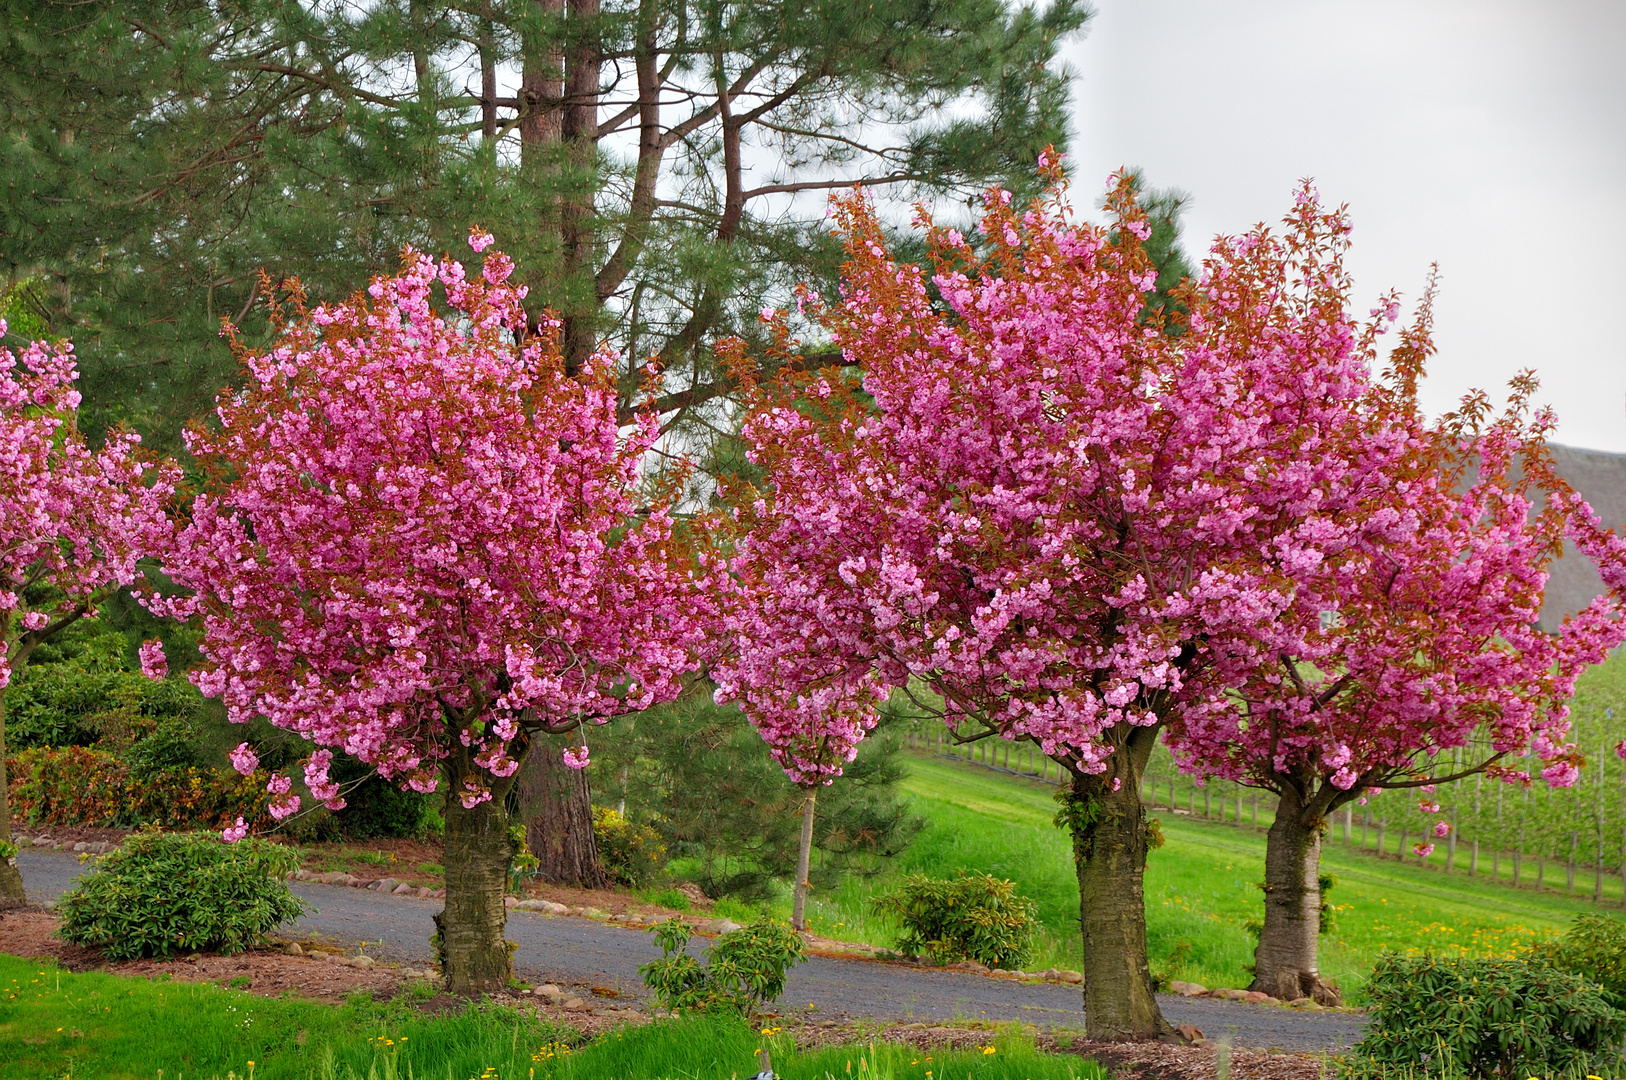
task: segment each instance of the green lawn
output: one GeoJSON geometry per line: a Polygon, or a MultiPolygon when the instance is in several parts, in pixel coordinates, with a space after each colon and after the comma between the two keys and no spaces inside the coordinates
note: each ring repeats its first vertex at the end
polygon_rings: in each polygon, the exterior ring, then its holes
{"type": "Polygon", "coordinates": [[[755,1031],[738,1019],[702,1016],[620,1029],[582,1047],[570,1032],[513,1011],[479,1006],[426,1018],[406,999],[386,1003],[357,1000],[342,1008],[296,999],[268,999],[208,985],[63,971],[51,965],[0,955],[0,1080],[83,1077],[101,1080],[223,1080],[391,1080],[410,1077],[425,1080],[728,1080],[756,1072],[756,1050],[767,1045],[777,1074],[795,1080],[1101,1080],[1101,1070],[1075,1056],[1038,1053],[1018,1031],[989,1032],[984,1049],[927,1055],[898,1047],[837,1046],[797,1053],[784,1033],[755,1031]]]}
{"type": "MultiPolygon", "coordinates": [[[[982,870],[1015,880],[1038,905],[1044,940],[1030,967],[1079,967],[1078,894],[1067,837],[1052,825],[1054,786],[919,752],[911,757],[911,775],[903,784],[930,825],[887,874],[869,881],[849,881],[829,895],[814,897],[810,910],[814,930],[851,940],[890,945],[893,926],[868,912],[869,898],[887,889],[891,874],[916,871],[944,877],[961,868],[982,870]]],[[[1339,881],[1328,899],[1338,907],[1334,928],[1325,935],[1321,969],[1356,994],[1375,956],[1385,948],[1503,954],[1528,941],[1560,931],[1575,913],[1594,909],[1588,901],[1525,889],[1517,890],[1362,854],[1334,839],[1325,848],[1324,865],[1339,881]]],[[[1151,856],[1146,882],[1150,949],[1154,970],[1165,970],[1175,951],[1187,957],[1174,976],[1214,986],[1246,986],[1254,942],[1244,924],[1262,916],[1262,896],[1254,884],[1262,878],[1265,836],[1252,828],[1197,820],[1157,810],[1167,844],[1151,856]]]]}

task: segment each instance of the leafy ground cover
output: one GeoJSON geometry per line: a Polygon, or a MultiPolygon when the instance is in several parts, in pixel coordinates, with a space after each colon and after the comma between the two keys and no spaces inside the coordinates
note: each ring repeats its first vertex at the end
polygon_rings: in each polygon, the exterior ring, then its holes
{"type": "Polygon", "coordinates": [[[795,1050],[792,1034],[778,1029],[754,1030],[736,1018],[700,1016],[621,1028],[585,1045],[574,1031],[517,1011],[487,1005],[428,1016],[410,996],[379,1004],[362,995],[339,1007],[293,998],[267,999],[206,984],[124,978],[97,972],[71,973],[45,963],[0,955],[0,1080],[71,1076],[181,1080],[230,1077],[263,1080],[384,1076],[486,1080],[546,1077],[561,1080],[653,1080],[671,1077],[719,1080],[756,1071],[756,1052],[765,1046],[772,1052],[774,1070],[787,1080],[885,1076],[900,1080],[1100,1080],[1101,1070],[1076,1056],[1041,1053],[1017,1032],[988,1033],[985,1047],[927,1051],[896,1045],[833,1045],[795,1050]]]}
{"type": "MultiPolygon", "coordinates": [[[[913,754],[905,787],[929,825],[887,875],[851,881],[811,902],[812,930],[829,936],[882,945],[895,941],[897,926],[871,910],[871,900],[892,888],[893,874],[924,873],[945,878],[960,869],[982,870],[1017,881],[1020,892],[1036,901],[1042,930],[1031,968],[1079,966],[1078,895],[1067,837],[1052,824],[1054,786],[923,753],[913,754]]],[[[1322,969],[1359,998],[1360,986],[1382,949],[1502,956],[1561,931],[1577,912],[1596,910],[1587,900],[1498,886],[1363,853],[1334,841],[1325,848],[1324,866],[1338,881],[1329,898],[1335,909],[1334,926],[1324,937],[1322,969]]],[[[1250,827],[1196,820],[1164,810],[1155,812],[1168,843],[1151,857],[1147,878],[1149,941],[1154,971],[1211,986],[1246,986],[1254,941],[1247,924],[1262,917],[1262,897],[1255,885],[1263,876],[1265,834],[1250,827]]]]}

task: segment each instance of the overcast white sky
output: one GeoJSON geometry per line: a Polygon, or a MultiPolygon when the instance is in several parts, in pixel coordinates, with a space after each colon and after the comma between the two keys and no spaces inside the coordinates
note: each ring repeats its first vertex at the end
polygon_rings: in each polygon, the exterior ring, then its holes
{"type": "Polygon", "coordinates": [[[1186,218],[1186,247],[1196,256],[1213,236],[1282,217],[1297,179],[1312,176],[1326,201],[1349,203],[1355,227],[1352,266],[1363,303],[1394,286],[1414,301],[1432,261],[1442,267],[1435,357],[1426,402],[1438,412],[1472,386],[1498,392],[1519,368],[1534,367],[1559,418],[1555,442],[1626,453],[1626,17],[1623,0],[1227,0],[1096,0],[1088,35],[1065,48],[1075,73],[1074,193],[1097,189],[1118,165],[1141,165],[1153,185],[1182,188],[1194,197],[1186,218]]]}

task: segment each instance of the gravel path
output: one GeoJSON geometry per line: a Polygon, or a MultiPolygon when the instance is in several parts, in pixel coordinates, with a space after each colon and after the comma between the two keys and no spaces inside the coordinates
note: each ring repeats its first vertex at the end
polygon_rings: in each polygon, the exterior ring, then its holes
{"type": "MultiPolygon", "coordinates": [[[[826,1017],[919,1021],[960,1019],[1020,1020],[1042,1026],[1081,1027],[1081,992],[1074,986],[1027,983],[893,963],[814,957],[791,971],[780,1009],[826,1017]]],[[[511,911],[507,936],[519,946],[514,958],[517,973],[531,981],[613,988],[629,995],[645,996],[637,968],[660,954],[647,931],[579,918],[511,911]]],[[[360,889],[293,882],[289,886],[316,909],[293,925],[292,932],[303,938],[324,937],[349,943],[367,941],[370,954],[391,960],[422,963],[432,959],[428,941],[441,901],[387,896],[360,889]]],[[[1279,1007],[1164,995],[1159,1002],[1171,1025],[1192,1024],[1211,1037],[1229,1036],[1239,1046],[1311,1051],[1344,1049],[1359,1038],[1365,1020],[1354,1014],[1301,1012],[1279,1007]]],[[[18,858],[30,899],[44,904],[58,896],[82,870],[73,855],[24,849],[18,858]]]]}

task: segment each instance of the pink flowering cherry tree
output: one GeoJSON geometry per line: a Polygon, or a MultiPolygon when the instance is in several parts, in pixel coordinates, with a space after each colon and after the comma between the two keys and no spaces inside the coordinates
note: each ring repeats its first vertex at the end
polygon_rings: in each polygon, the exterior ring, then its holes
{"type": "Polygon", "coordinates": [[[732,648],[717,670],[721,698],[740,700],[792,777],[825,778],[851,758],[883,695],[895,687],[938,709],[961,739],[1000,738],[1033,741],[1072,774],[1064,817],[1072,836],[1081,892],[1086,1031],[1092,1039],[1153,1039],[1171,1032],[1156,1003],[1147,958],[1142,873],[1156,838],[1139,799],[1140,781],[1159,732],[1184,713],[1224,698],[1224,689],[1199,676],[1292,607],[1296,578],[1342,531],[1319,507],[1360,477],[1352,416],[1366,386],[1368,357],[1382,318],[1362,328],[1350,320],[1337,274],[1328,274],[1348,227],[1304,190],[1281,235],[1263,229],[1217,245],[1187,302],[1188,323],[1172,334],[1145,313],[1156,272],[1139,244],[1148,230],[1125,184],[1108,199],[1114,222],[1102,228],[1070,220],[1054,164],[1045,166],[1057,188],[1026,210],[999,191],[989,196],[977,249],[951,228],[929,228],[937,304],[920,272],[890,259],[879,221],[858,198],[837,204],[848,255],[839,302],[827,310],[803,296],[862,376],[825,371],[759,389],[743,431],[763,482],[736,498],[737,588],[725,612],[732,648]]]}
{"type": "MultiPolygon", "coordinates": [[[[509,258],[489,251],[477,272],[407,250],[400,273],[378,279],[349,302],[305,311],[297,296],[272,348],[262,353],[241,348],[247,386],[219,399],[219,429],[195,428],[188,444],[210,477],[176,540],[166,568],[187,597],[148,602],[170,615],[201,618],[204,664],[191,675],[204,694],[220,697],[235,723],[261,716],[312,743],[301,780],[314,797],[337,809],[343,801],[328,771],[334,752],[350,753],[406,788],[445,792],[446,904],[437,921],[448,987],[460,995],[501,989],[512,970],[503,936],[505,880],[516,846],[505,803],[521,761],[538,733],[578,733],[565,763],[585,768],[587,726],[675,697],[703,642],[701,560],[675,528],[669,499],[645,486],[641,462],[658,433],[652,416],[618,430],[610,358],[601,356],[567,377],[553,326],[530,338],[509,258]]],[[[291,776],[272,779],[270,813],[284,819],[301,805],[291,776]]],[[[239,771],[252,772],[256,757],[246,744],[232,756],[239,771]]],[[[480,252],[492,239],[476,231],[470,242],[480,252]]]]}
{"type": "Polygon", "coordinates": [[[81,395],[73,386],[78,376],[70,344],[36,341],[18,354],[0,347],[0,900],[24,900],[10,820],[4,727],[6,686],[38,645],[88,615],[115,590],[136,580],[138,560],[164,550],[171,530],[166,510],[181,474],[173,462],[158,463],[139,452],[139,436],[122,430],[110,433],[99,451],[90,447],[75,424],[81,395]]]}
{"type": "MultiPolygon", "coordinates": [[[[1555,473],[1544,446],[1550,416],[1527,417],[1532,378],[1516,379],[1511,407],[1493,422],[1483,395],[1469,396],[1460,410],[1428,425],[1416,405],[1415,390],[1429,352],[1427,300],[1361,410],[1368,482],[1345,489],[1338,516],[1351,526],[1324,548],[1322,561],[1291,572],[1299,584],[1291,608],[1200,675],[1202,680],[1226,691],[1183,713],[1167,732],[1172,752],[1184,769],[1276,792],[1280,800],[1267,842],[1264,925],[1256,949],[1253,988],[1281,998],[1339,1004],[1339,990],[1318,974],[1320,840],[1332,812],[1380,789],[1421,789],[1423,812],[1439,812],[1433,786],[1484,771],[1517,783],[1531,778],[1500,763],[1530,749],[1546,762],[1543,778],[1555,785],[1573,784],[1581,758],[1566,740],[1568,705],[1578,675],[1626,636],[1619,600],[1603,597],[1550,635],[1536,627],[1548,565],[1571,537],[1613,573],[1621,564],[1620,538],[1610,536],[1555,473]]],[[[1432,831],[1437,840],[1450,834],[1443,820],[1432,831]]],[[[1433,850],[1425,838],[1416,853],[1433,850]]]]}

